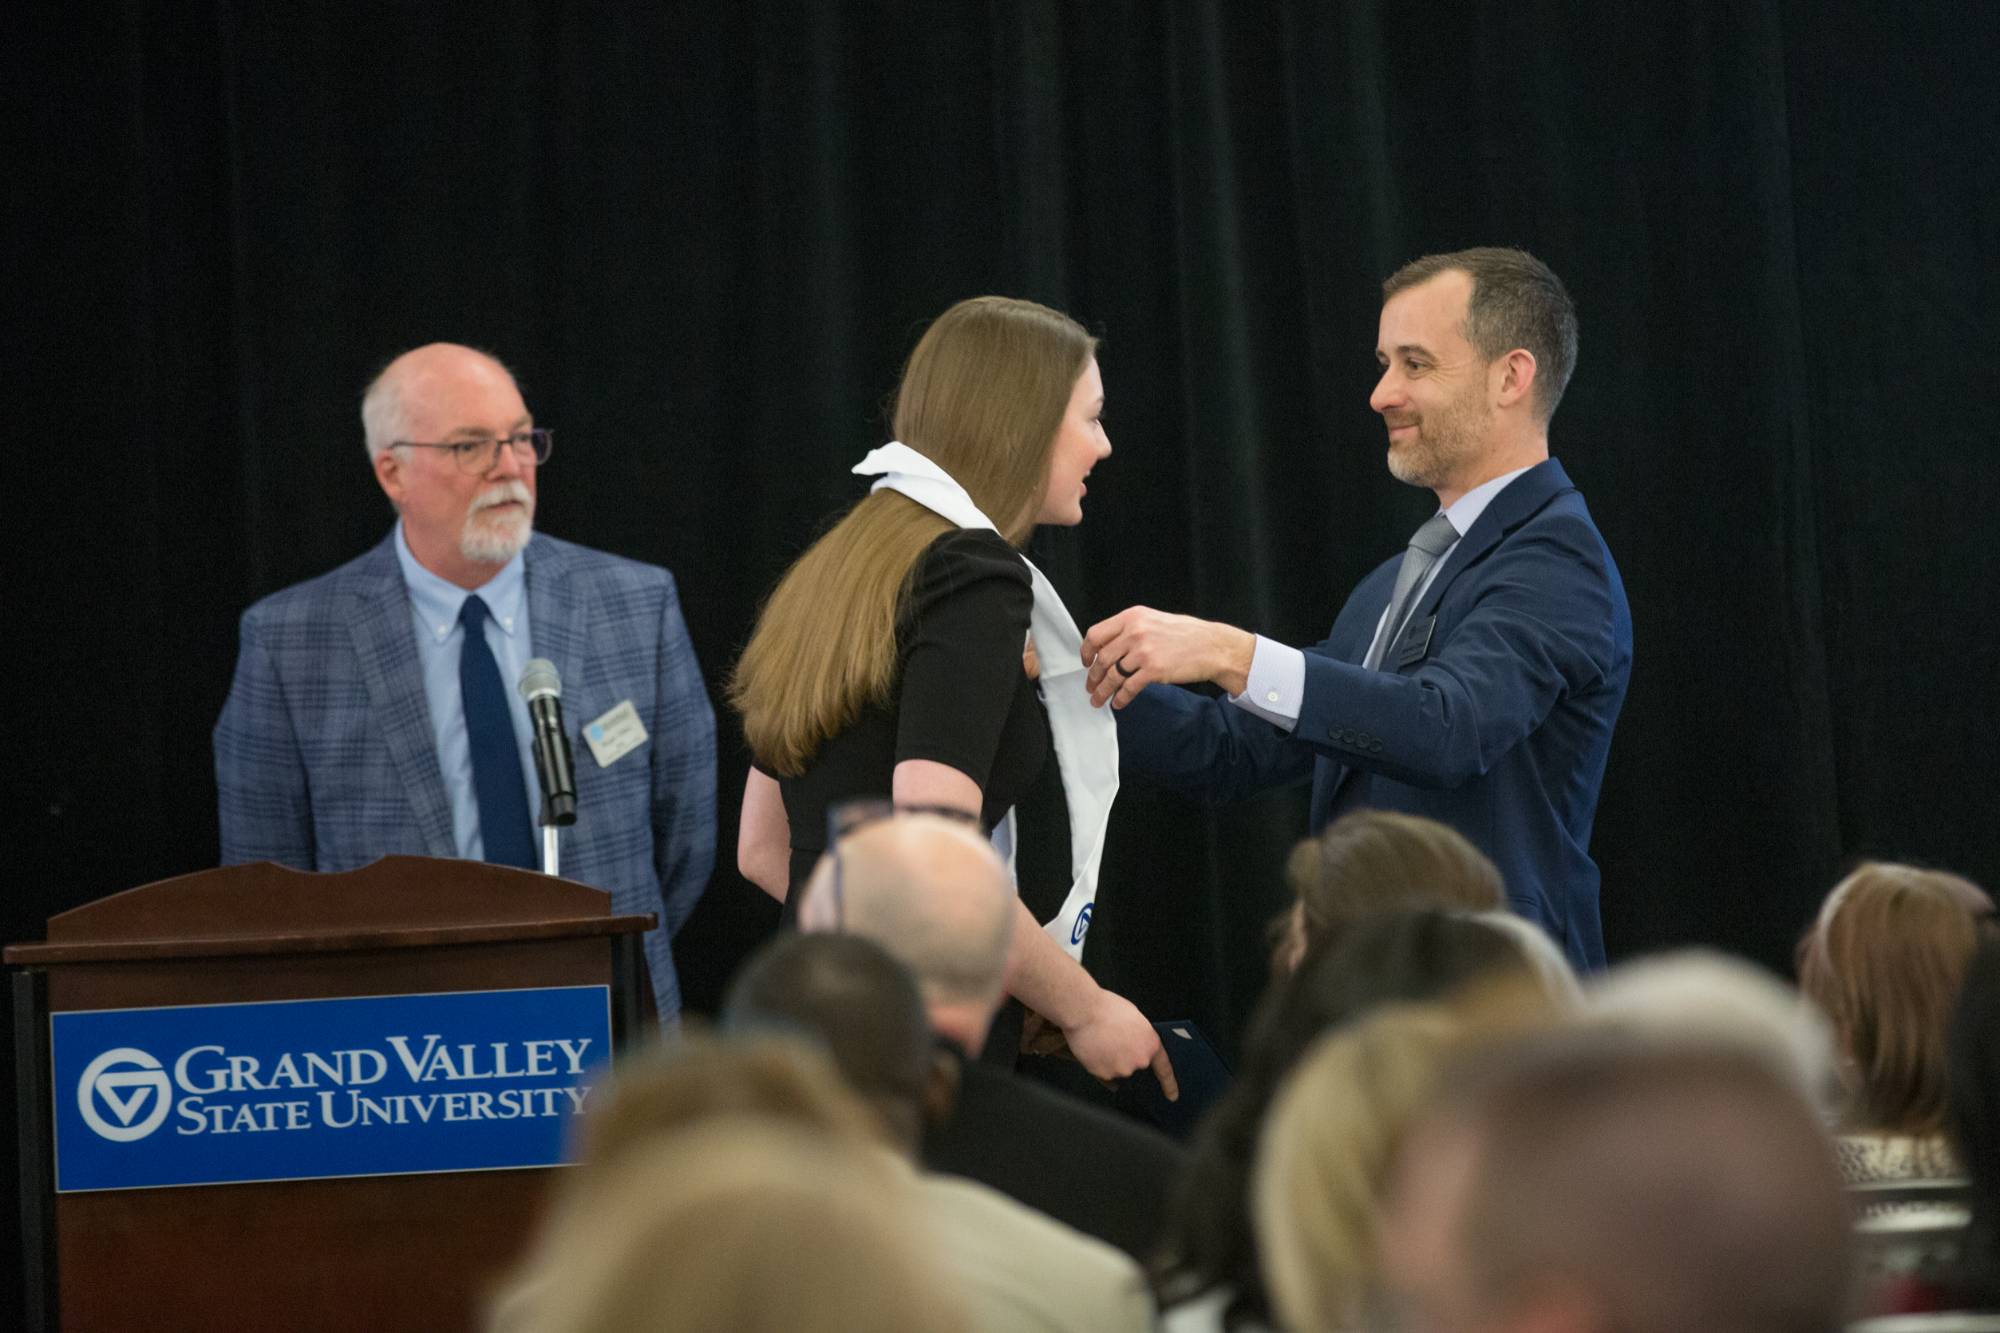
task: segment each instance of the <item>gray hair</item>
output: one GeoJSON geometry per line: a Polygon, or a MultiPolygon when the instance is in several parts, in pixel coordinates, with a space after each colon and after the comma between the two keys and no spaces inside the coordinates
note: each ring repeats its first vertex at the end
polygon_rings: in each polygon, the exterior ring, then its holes
{"type": "Polygon", "coordinates": [[[361,412],[366,449],[371,462],[407,433],[407,414],[403,391],[403,376],[390,374],[393,361],[369,383],[362,397],[361,412]]]}
{"type": "Polygon", "coordinates": [[[1711,950],[1687,949],[1647,957],[1620,965],[1590,982],[1585,1005],[1586,1023],[1653,1040],[1721,1046],[1758,1057],[1806,1098],[1823,1117],[1829,1116],[1838,1096],[1831,1026],[1810,1001],[1778,978],[1750,963],[1711,950]]]}

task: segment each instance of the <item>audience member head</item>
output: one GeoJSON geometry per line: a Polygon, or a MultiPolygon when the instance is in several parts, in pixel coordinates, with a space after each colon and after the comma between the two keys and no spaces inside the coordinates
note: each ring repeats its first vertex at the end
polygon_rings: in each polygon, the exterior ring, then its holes
{"type": "Polygon", "coordinates": [[[968,1328],[944,1269],[929,1251],[906,1180],[861,1146],[772,1119],[709,1122],[630,1148],[615,1171],[589,1175],[560,1203],[527,1266],[528,1279],[496,1313],[494,1327],[550,1333],[705,1333],[719,1329],[775,1333],[804,1329],[907,1333],[968,1328]]]}
{"type": "Polygon", "coordinates": [[[1831,1112],[1836,1096],[1831,1034],[1821,1012],[1790,986],[1753,964],[1706,949],[1687,949],[1624,962],[1593,979],[1586,989],[1586,1022],[1641,1037],[1672,1042],[1718,1043],[1761,1056],[1823,1115],[1831,1112]]]}
{"type": "Polygon", "coordinates": [[[1576,1009],[1582,1004],[1583,992],[1572,965],[1562,950],[1539,924],[1507,910],[1471,912],[1469,918],[1486,925],[1511,939],[1516,945],[1533,975],[1536,986],[1552,1003],[1565,1010],[1576,1009]]]}
{"type": "Polygon", "coordinates": [[[1434,820],[1393,812],[1360,809],[1331,822],[1318,836],[1301,841],[1292,851],[1285,872],[1296,901],[1282,921],[1274,961],[1279,971],[1295,969],[1306,952],[1352,921],[1381,912],[1423,907],[1480,911],[1501,909],[1506,899],[1502,877],[1493,863],[1458,832],[1434,820]]]}
{"type": "Polygon", "coordinates": [[[1543,1036],[1487,1055],[1453,1077],[1404,1140],[1393,1175],[1382,1250],[1385,1277],[1407,1329],[1479,1333],[1558,1329],[1573,1333],[1825,1333],[1842,1322],[1848,1287],[1848,1215],[1830,1145],[1805,1100],[1759,1056],[1715,1046],[1632,1043],[1610,1033],[1573,1031],[1543,1036]]]}
{"type": "Polygon", "coordinates": [[[1800,947],[1801,988],[1830,1018],[1850,1102],[1848,1121],[1853,1130],[1928,1136],[1942,1130],[1945,1111],[1945,1035],[1967,961],[1977,944],[1982,921],[1992,919],[1993,902],[1979,886],[1956,875],[1890,863],[1864,863],[1832,890],[1800,947]]]}
{"type": "Polygon", "coordinates": [[[934,815],[906,814],[869,824],[843,838],[817,868],[798,906],[798,925],[803,932],[840,931],[874,941],[902,963],[915,977],[934,1031],[969,1052],[980,1048],[1000,1002],[1015,911],[1016,894],[992,846],[967,824],[934,815]],[[835,873],[839,876],[839,894],[831,891],[835,873]]]}
{"type": "Polygon", "coordinates": [[[579,1118],[580,1132],[577,1156],[587,1172],[620,1161],[628,1152],[712,1120],[766,1119],[788,1123],[831,1137],[864,1144],[884,1144],[885,1126],[846,1084],[825,1052],[797,1038],[771,1035],[728,1041],[689,1035],[653,1045],[621,1060],[609,1079],[590,1093],[588,1114],[579,1118]]]}
{"type": "Polygon", "coordinates": [[[825,1047],[850,1088],[861,1095],[881,1117],[893,1141],[913,1152],[920,1138],[927,1101],[934,1091],[934,1043],[922,999],[908,970],[874,942],[854,935],[782,934],[756,952],[742,967],[725,997],[719,1021],[726,1034],[778,1032],[800,1035],[825,1047]]]}
{"type": "Polygon", "coordinates": [[[1970,1185],[1971,1221],[1965,1242],[1967,1298],[1986,1309],[2000,1308],[2000,938],[1988,937],[1968,966],[1948,1041],[1950,1127],[1970,1185]]]}
{"type": "Polygon", "coordinates": [[[1157,1279],[1164,1302],[1176,1303],[1222,1285],[1233,1289],[1232,1312],[1263,1321],[1269,1318],[1248,1210],[1248,1176],[1260,1127],[1278,1086],[1315,1039],[1388,1003],[1437,1001],[1461,993],[1515,983],[1557,1010],[1562,998],[1550,995],[1514,937],[1477,918],[1433,910],[1387,913],[1359,921],[1308,955],[1296,972],[1274,978],[1250,1024],[1236,1080],[1196,1132],[1189,1167],[1170,1212],[1157,1279]]]}
{"type": "Polygon", "coordinates": [[[1425,1105],[1446,1062],[1464,1043],[1505,1030],[1504,1025],[1444,1006],[1391,1005],[1320,1039],[1285,1081],[1273,1103],[1259,1142],[1253,1180],[1253,1222],[1272,1305],[1282,1327],[1300,1330],[1373,1328],[1379,1324],[1378,1229],[1390,1163],[1408,1123],[1425,1105]]]}

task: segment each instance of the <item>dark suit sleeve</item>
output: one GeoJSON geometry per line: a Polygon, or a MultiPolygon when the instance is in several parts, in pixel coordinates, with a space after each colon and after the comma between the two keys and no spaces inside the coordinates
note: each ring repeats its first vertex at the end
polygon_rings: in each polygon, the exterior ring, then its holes
{"type": "Polygon", "coordinates": [[[1336,761],[1419,787],[1453,788],[1486,773],[1498,759],[1542,725],[1561,701],[1604,687],[1630,653],[1629,632],[1613,591],[1613,578],[1601,541],[1585,519],[1542,522],[1498,547],[1479,571],[1480,591],[1474,603],[1414,672],[1372,671],[1308,650],[1306,682],[1296,738],[1336,761]]]}
{"type": "Polygon", "coordinates": [[[306,770],[274,660],[260,639],[254,609],[241,619],[238,658],[231,689],[213,734],[222,865],[268,860],[303,870],[315,870],[315,844],[306,770]]]}
{"type": "Polygon", "coordinates": [[[652,735],[652,821],[654,853],[664,908],[662,925],[669,936],[678,931],[705,891],[714,863],[716,812],[715,719],[679,604],[672,576],[667,574],[657,659],[660,676],[654,715],[647,721],[652,735]]]}
{"type": "Polygon", "coordinates": [[[1277,727],[1219,698],[1209,698],[1173,685],[1150,685],[1117,713],[1121,768],[1123,773],[1214,801],[1234,800],[1265,789],[1301,784],[1311,776],[1313,750],[1295,742],[1277,727]]]}

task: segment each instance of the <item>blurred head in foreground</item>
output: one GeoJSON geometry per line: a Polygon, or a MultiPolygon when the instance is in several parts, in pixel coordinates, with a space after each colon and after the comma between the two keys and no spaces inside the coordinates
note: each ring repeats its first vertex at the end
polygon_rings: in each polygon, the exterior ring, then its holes
{"type": "Polygon", "coordinates": [[[1823,1014],[1796,990],[1756,965],[1709,950],[1689,949],[1649,956],[1622,963],[1593,978],[1586,989],[1584,1021],[1645,1039],[1681,1043],[1715,1043],[1761,1056],[1827,1119],[1838,1102],[1831,1032],[1823,1014]]]}
{"type": "Polygon", "coordinates": [[[629,1148],[616,1171],[603,1173],[569,1199],[545,1236],[532,1316],[518,1326],[554,1333],[706,1333],[716,1329],[777,1333],[806,1329],[874,1333],[964,1328],[945,1277],[926,1249],[900,1179],[878,1153],[780,1121],[753,1116],[739,1122],[713,1121],[629,1148]]]}
{"type": "Polygon", "coordinates": [[[1453,1075],[1404,1141],[1392,1179],[1382,1250],[1385,1278],[1405,1330],[1468,1333],[1685,1333],[1821,1333],[1839,1326],[1848,1300],[1848,1215],[1829,1142],[1802,1096],[1757,1055],[1710,1046],[1637,1043],[1601,1031],[1550,1034],[1485,1056],[1453,1075]]]}

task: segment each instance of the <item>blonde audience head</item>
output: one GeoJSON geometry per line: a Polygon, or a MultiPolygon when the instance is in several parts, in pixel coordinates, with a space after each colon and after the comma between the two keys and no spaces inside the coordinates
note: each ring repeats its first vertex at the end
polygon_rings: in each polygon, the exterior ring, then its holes
{"type": "Polygon", "coordinates": [[[884,1123],[842,1080],[827,1056],[790,1037],[762,1036],[724,1042],[702,1037],[680,1038],[628,1057],[592,1096],[574,1172],[566,1178],[534,1248],[497,1298],[490,1326],[496,1333],[737,1329],[878,1329],[963,1328],[963,1317],[925,1238],[914,1232],[908,1172],[897,1170],[884,1123]]]}
{"type": "Polygon", "coordinates": [[[502,1325],[546,1333],[787,1333],[806,1328],[834,1333],[926,1333],[968,1328],[945,1276],[917,1231],[904,1180],[889,1170],[885,1159],[847,1141],[768,1117],[753,1116],[737,1121],[712,1121],[623,1149],[617,1171],[598,1174],[568,1198],[544,1238],[530,1307],[502,1325]]]}
{"type": "Polygon", "coordinates": [[[1445,1058],[1461,1038],[1462,1024],[1440,1007],[1395,1006],[1321,1040],[1282,1087],[1266,1121],[1252,1178],[1252,1216],[1271,1305],[1282,1327],[1297,1330],[1359,1329],[1369,1326],[1377,1272],[1377,1218],[1389,1164],[1402,1129],[1429,1094],[1445,1058]]]}
{"type": "Polygon", "coordinates": [[[1424,1109],[1452,1060],[1478,1046],[1540,1030],[1560,1021],[1574,1006],[1531,970],[1480,977],[1434,1004],[1390,1004],[1317,1041],[1282,1085],[1260,1135],[1252,1182],[1252,1217],[1271,1305],[1282,1326],[1296,1331],[1374,1328],[1379,1309],[1379,1222],[1394,1157],[1408,1125],[1424,1109]]]}
{"type": "Polygon", "coordinates": [[[728,1041],[693,1035],[656,1045],[624,1059],[611,1079],[593,1091],[589,1113],[581,1118],[576,1156],[587,1171],[617,1162],[627,1152],[716,1119],[765,1118],[862,1145],[887,1144],[888,1132],[878,1116],[845,1083],[828,1054],[801,1039],[769,1034],[728,1041]]]}

